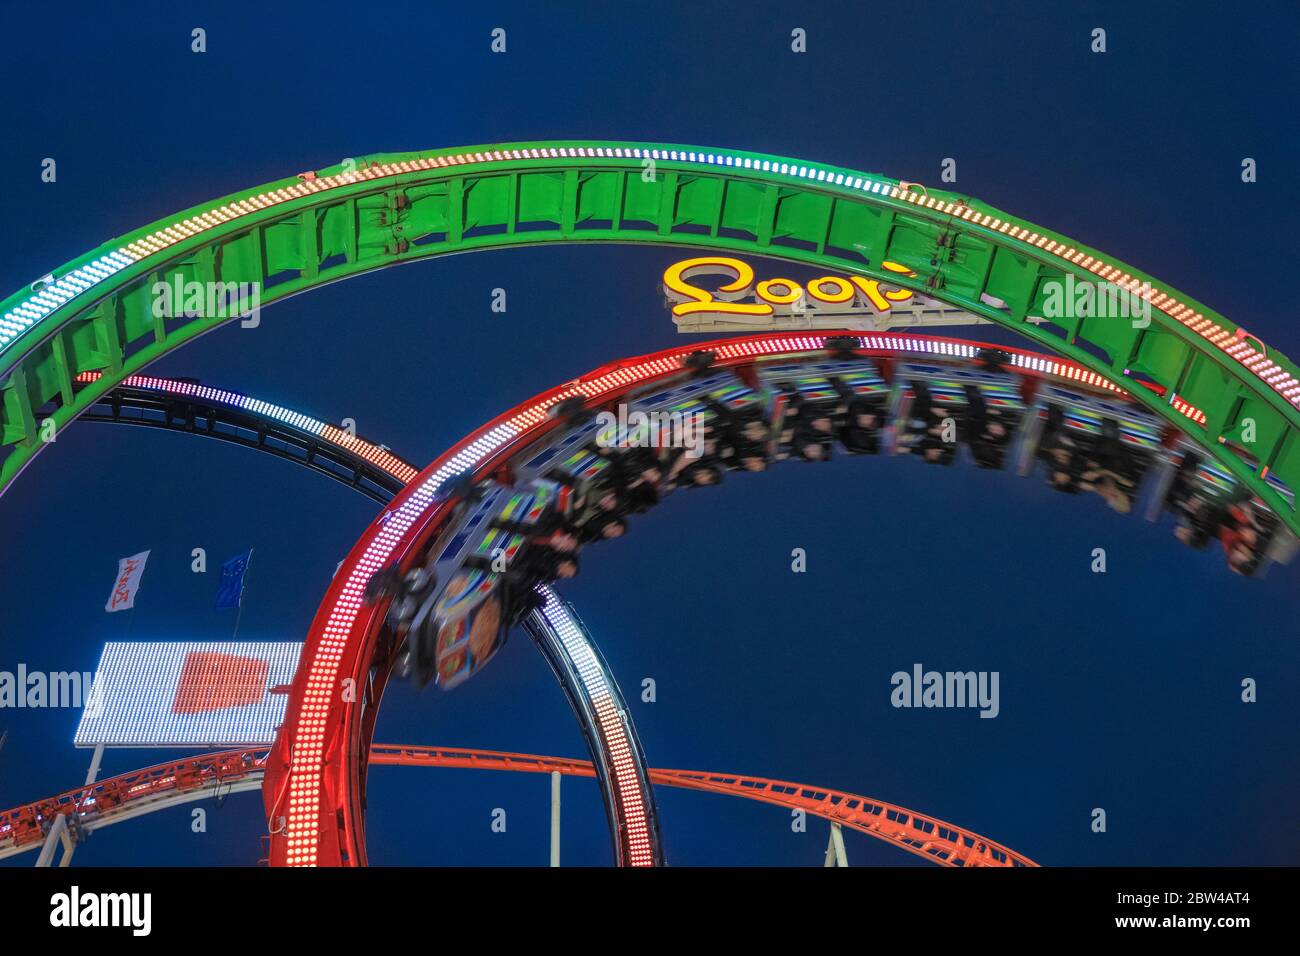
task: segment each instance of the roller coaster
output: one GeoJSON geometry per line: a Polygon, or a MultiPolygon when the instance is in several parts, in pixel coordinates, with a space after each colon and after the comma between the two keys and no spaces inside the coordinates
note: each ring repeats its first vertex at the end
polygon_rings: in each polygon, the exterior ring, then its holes
{"type": "MultiPolygon", "coordinates": [[[[0,812],[0,859],[37,849],[48,831],[48,821],[60,815],[76,819],[69,831],[79,837],[99,829],[188,802],[262,789],[266,752],[233,750],[209,753],[124,774],[24,806],[0,812]]],[[[652,784],[731,796],[802,811],[879,839],[936,865],[954,867],[1023,867],[1037,864],[1011,850],[964,829],[891,804],[852,794],[787,782],[735,775],[651,768],[648,775],[652,784]]],[[[591,761],[494,751],[376,745],[371,749],[371,764],[413,767],[476,769],[589,777],[599,775],[591,761]]]]}
{"type": "Polygon", "coordinates": [[[564,687],[592,752],[592,764],[522,755],[428,752],[428,765],[559,769],[600,779],[618,864],[662,864],[652,785],[680,785],[799,805],[950,865],[1029,865],[1028,859],[956,826],[870,799],[774,781],[648,769],[614,679],[584,627],[551,585],[577,572],[580,550],[623,536],[629,521],[674,491],[718,485],[729,472],[759,471],[783,461],[824,462],[837,454],[909,456],[939,467],[968,459],[980,468],[1043,471],[1060,492],[1094,493],[1115,511],[1173,512],[1179,538],[1197,547],[1219,538],[1231,570],[1248,576],[1295,551],[1300,381],[1291,362],[1212,310],[1123,263],[965,197],[855,171],[752,153],[645,144],[551,142],[368,156],[219,199],[152,224],[85,254],[0,303],[0,494],[47,443],[42,433],[80,419],[179,429],[269,452],[327,474],[385,505],[337,571],[309,631],[283,726],[269,752],[210,754],[29,805],[0,817],[0,853],[26,848],[62,815],[102,826],[137,793],[175,798],[260,779],[273,865],[365,865],[365,773],[371,763],[418,762],[413,749],[372,746],[375,714],[393,675],[452,689],[484,668],[516,624],[527,628],[564,687]],[[204,332],[247,314],[246,288],[264,304],[355,274],[440,254],[534,244],[595,241],[663,244],[770,257],[831,269],[855,282],[890,285],[953,313],[1012,330],[1063,357],[934,336],[839,331],[754,334],[616,361],[538,395],[479,428],[422,470],[337,426],[238,393],[138,374],[145,365],[204,332]],[[1061,317],[1045,307],[1056,283],[1106,281],[1151,307],[1143,323],[1086,315],[1061,317]],[[159,311],[157,288],[225,288],[218,305],[159,311]],[[683,448],[640,422],[690,422],[699,447],[683,448]],[[336,692],[349,679],[364,691],[353,701],[336,692]]]}

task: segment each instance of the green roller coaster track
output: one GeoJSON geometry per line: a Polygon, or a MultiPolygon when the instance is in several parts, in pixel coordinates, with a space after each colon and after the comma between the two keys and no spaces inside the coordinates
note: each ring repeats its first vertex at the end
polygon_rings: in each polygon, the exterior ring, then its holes
{"type": "Polygon", "coordinates": [[[1300,491],[1300,374],[1292,363],[1205,306],[1121,262],[967,197],[851,170],[749,152],[624,142],[554,141],[367,156],[205,203],[106,243],[0,303],[0,493],[48,439],[47,419],[59,430],[130,373],[232,317],[234,309],[173,316],[155,314],[155,283],[257,284],[262,305],[358,273],[441,254],[556,242],[656,243],[773,257],[887,281],[994,321],[1112,380],[1203,446],[1300,534],[1300,518],[1276,482],[1300,491]],[[1127,288],[1150,304],[1150,321],[1094,315],[1031,323],[1066,277],[1127,288]],[[105,374],[89,388],[73,389],[75,375],[94,369],[105,374]],[[885,259],[910,267],[913,279],[881,268],[885,259]]]}

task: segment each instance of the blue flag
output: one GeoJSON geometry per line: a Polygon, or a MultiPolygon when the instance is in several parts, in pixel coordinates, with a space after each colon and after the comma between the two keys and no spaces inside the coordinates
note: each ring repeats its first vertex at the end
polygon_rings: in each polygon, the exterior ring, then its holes
{"type": "Polygon", "coordinates": [[[215,608],[220,609],[238,608],[241,604],[244,585],[244,578],[251,560],[251,549],[224,562],[221,571],[221,577],[216,597],[215,608]]]}

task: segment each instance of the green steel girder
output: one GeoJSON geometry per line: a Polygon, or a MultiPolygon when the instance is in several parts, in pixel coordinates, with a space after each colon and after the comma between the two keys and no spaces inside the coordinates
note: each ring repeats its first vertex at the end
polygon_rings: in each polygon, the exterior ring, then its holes
{"type": "Polygon", "coordinates": [[[263,305],[322,284],[395,264],[448,253],[560,242],[655,243],[772,257],[869,277],[924,293],[1004,326],[1110,379],[1195,440],[1300,533],[1300,517],[1269,477],[1300,491],[1300,374],[1290,362],[1203,305],[1114,259],[966,197],[936,190],[925,192],[885,177],[754,153],[651,144],[567,141],[509,144],[366,157],[205,203],[111,241],[55,271],[53,281],[65,294],[38,307],[28,289],[0,302],[0,446],[8,450],[0,470],[0,494],[39,450],[41,408],[60,429],[128,374],[231,318],[226,314],[156,318],[151,288],[155,282],[258,283],[263,305]],[[1025,318],[1042,315],[1048,284],[1071,275],[1078,281],[1149,282],[1154,289],[1150,323],[1144,328],[1121,318],[1062,319],[1036,325],[1025,318]],[[95,384],[73,392],[72,377],[88,369],[105,372],[95,384]],[[1204,428],[1171,404],[1175,396],[1204,414],[1204,428]],[[886,259],[916,271],[911,279],[881,268],[886,259]],[[101,265],[116,253],[111,276],[101,265]],[[1161,386],[1159,393],[1124,380],[1161,386]]]}

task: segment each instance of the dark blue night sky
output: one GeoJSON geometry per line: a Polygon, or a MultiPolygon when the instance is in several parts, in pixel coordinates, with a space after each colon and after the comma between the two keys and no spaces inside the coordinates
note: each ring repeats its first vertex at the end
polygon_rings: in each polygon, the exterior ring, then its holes
{"type": "MultiPolygon", "coordinates": [[[[557,14],[550,4],[439,5],[384,5],[110,4],[69,13],[4,5],[0,47],[1,286],[6,294],[110,237],[223,193],[372,152],[549,138],[618,138],[754,149],[936,183],[942,158],[958,160],[957,189],[1108,252],[1206,302],[1293,357],[1300,355],[1293,289],[1299,15],[1293,3],[1209,4],[850,3],[590,5],[557,14]],[[489,31],[507,29],[508,54],[489,53],[489,31]],[[1094,26],[1108,30],[1108,53],[1088,51],[1094,26]],[[1240,182],[1242,157],[1258,160],[1259,182],[1240,182]],[[58,159],[58,183],[40,182],[42,158],[58,159]],[[208,53],[189,52],[193,27],[207,29],[208,53]],[[807,30],[808,53],[790,53],[792,28],[807,30]]],[[[843,456],[830,468],[793,464],[669,499],[618,541],[585,552],[582,576],[564,586],[622,682],[652,765],[774,776],[877,796],[975,829],[1046,864],[1296,864],[1300,852],[1292,811],[1299,780],[1295,567],[1274,567],[1262,581],[1230,576],[1218,548],[1194,553],[1175,541],[1171,528],[1050,491],[1043,478],[843,456]],[[1002,714],[891,708],[889,675],[918,661],[937,670],[999,670],[1002,714]],[[1239,702],[1244,676],[1259,680],[1259,703],[1239,702]],[[791,548],[807,549],[808,574],[790,573],[791,548]],[[1107,549],[1109,574],[1089,573],[1094,547],[1107,549]],[[1107,809],[1108,833],[1090,832],[1091,808],[1107,809]],[[637,700],[643,677],[657,681],[657,703],[637,700]]],[[[377,509],[340,485],[266,456],[172,434],[80,424],[67,429],[0,501],[0,669],[90,670],[108,639],[230,639],[233,614],[212,610],[220,560],[255,546],[239,639],[300,640],[335,568],[377,509]],[[134,616],[102,612],[118,557],[154,549],[134,616]],[[207,548],[209,573],[190,573],[191,548],[207,548]]],[[[581,245],[445,258],[355,278],[273,306],[255,331],[224,327],[152,366],[158,374],[195,376],[357,428],[421,465],[501,410],[608,360],[681,344],[660,301],[657,278],[675,250],[581,245]],[[509,292],[505,316],[489,310],[495,287],[509,292]]],[[[372,772],[367,822],[374,864],[544,864],[548,782],[542,777],[379,767],[372,772]],[[506,834],[488,828],[494,807],[509,811],[506,834]]],[[[543,659],[520,633],[482,675],[451,694],[392,686],[376,739],[585,757],[580,734],[543,659]]],[[[675,864],[820,864],[826,827],[793,834],[784,810],[672,790],[659,795],[667,858],[675,864]]],[[[191,834],[188,808],[98,832],[77,854],[79,864],[249,864],[262,855],[260,800],[247,794],[210,808],[207,834],[191,834]]],[[[89,754],[71,749],[75,711],[0,711],[0,805],[9,807],[81,783],[89,754]]],[[[606,865],[611,855],[595,783],[565,781],[565,863],[606,865]]],[[[850,862],[910,865],[915,858],[849,833],[850,862]]],[[[173,751],[109,752],[108,775],[168,758],[173,751]]]]}

